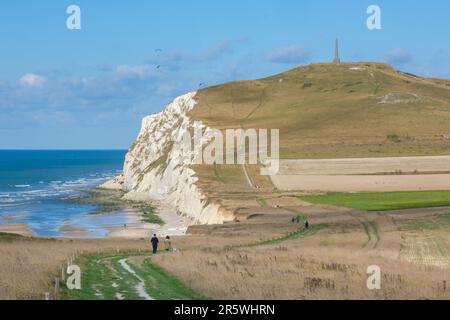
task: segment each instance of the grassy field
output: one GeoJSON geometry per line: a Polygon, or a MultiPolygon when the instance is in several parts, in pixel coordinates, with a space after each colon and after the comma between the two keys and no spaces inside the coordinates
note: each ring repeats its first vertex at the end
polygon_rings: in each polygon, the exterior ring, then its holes
{"type": "Polygon", "coordinates": [[[413,77],[397,71],[388,65],[377,63],[343,63],[341,64],[316,64],[303,66],[271,77],[257,80],[233,82],[200,90],[196,97],[198,104],[190,114],[194,119],[198,119],[215,128],[280,128],[280,152],[282,158],[334,158],[424,155],[440,155],[449,153],[450,88],[448,80],[435,81],[431,79],[413,77]]]}
{"type": "Polygon", "coordinates": [[[67,299],[84,300],[96,300],[100,299],[113,300],[140,300],[144,298],[143,295],[155,300],[194,300],[203,299],[203,297],[196,294],[173,276],[151,262],[151,252],[124,252],[112,254],[95,254],[83,257],[76,262],[82,269],[82,290],[66,290],[63,298],[67,299]],[[123,263],[125,262],[135,274],[124,268],[123,263]],[[138,289],[142,281],[140,292],[138,289]]]}
{"type": "Polygon", "coordinates": [[[264,199],[256,199],[256,202],[262,207],[269,207],[269,206],[266,200],[264,199]]]}
{"type": "MultiPolygon", "coordinates": [[[[45,292],[52,291],[53,279],[61,275],[61,269],[72,254],[77,254],[75,261],[82,269],[82,291],[64,291],[60,299],[145,299],[202,299],[206,297],[213,299],[449,299],[450,292],[447,286],[450,248],[450,219],[448,214],[426,214],[411,218],[398,214],[394,217],[384,213],[369,212],[359,215],[337,214],[336,210],[309,212],[310,228],[306,230],[290,221],[292,212],[282,214],[284,208],[262,208],[255,203],[257,210],[267,210],[268,217],[262,214],[247,222],[238,222],[217,226],[195,226],[188,237],[173,237],[173,247],[178,249],[177,253],[149,255],[147,240],[97,240],[93,241],[36,239],[0,234],[0,299],[43,299],[45,292]],[[367,266],[375,263],[383,269],[382,290],[372,291],[366,288],[367,266]]],[[[295,207],[293,201],[304,203],[291,197],[286,200],[295,212],[304,212],[311,206],[295,207]]]]}
{"type": "Polygon", "coordinates": [[[396,210],[417,208],[438,207],[450,206],[450,191],[416,191],[412,192],[391,192],[369,193],[335,193],[323,195],[304,196],[300,196],[300,199],[315,204],[323,204],[339,206],[370,211],[377,211],[396,210]]]}
{"type": "Polygon", "coordinates": [[[269,245],[279,244],[288,241],[296,240],[297,239],[301,239],[305,237],[311,236],[315,234],[321,230],[327,227],[327,225],[323,224],[317,224],[319,225],[314,225],[307,229],[301,227],[298,231],[290,233],[284,236],[283,236],[273,239],[266,240],[259,242],[241,246],[244,247],[251,247],[269,245]]]}
{"type": "MultiPolygon", "coordinates": [[[[447,259],[441,254],[448,252],[449,245],[448,241],[450,229],[447,225],[437,229],[432,242],[423,243],[423,238],[412,237],[416,234],[421,234],[421,229],[415,225],[430,218],[424,218],[407,220],[390,218],[374,213],[368,213],[360,217],[342,216],[339,219],[331,213],[322,218],[330,222],[325,225],[312,215],[308,217],[313,227],[307,230],[301,229],[275,237],[271,236],[282,225],[271,225],[259,216],[250,224],[233,224],[225,227],[199,226],[206,233],[196,236],[189,236],[189,243],[177,238],[174,245],[182,250],[179,255],[160,255],[155,257],[154,263],[175,275],[196,291],[206,296],[218,299],[404,299],[448,299],[450,295],[446,281],[447,259]],[[373,264],[379,265],[383,271],[382,290],[371,291],[366,288],[367,267],[373,264]],[[260,240],[255,229],[258,219],[265,230],[264,235],[269,238],[260,240]],[[359,220],[364,221],[364,228],[359,220]],[[237,244],[230,246],[230,241],[237,244]]],[[[435,221],[448,220],[444,216],[435,221]]],[[[273,218],[277,224],[280,219],[273,218]]],[[[293,225],[286,221],[286,226],[293,225]]]]}
{"type": "Polygon", "coordinates": [[[55,277],[61,277],[63,267],[66,266],[68,259],[73,256],[87,255],[102,252],[107,253],[119,251],[127,251],[136,250],[148,247],[147,241],[143,240],[127,240],[123,239],[117,240],[82,240],[29,238],[19,236],[0,234],[0,300],[9,299],[44,299],[45,293],[50,292],[53,294],[54,281],[55,277]]]}

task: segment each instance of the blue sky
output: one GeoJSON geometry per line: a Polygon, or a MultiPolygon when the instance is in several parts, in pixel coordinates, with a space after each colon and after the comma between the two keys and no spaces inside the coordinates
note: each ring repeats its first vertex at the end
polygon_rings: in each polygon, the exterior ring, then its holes
{"type": "Polygon", "coordinates": [[[16,0],[0,3],[0,38],[1,44],[0,75],[0,148],[62,149],[85,148],[91,149],[128,148],[138,133],[142,117],[159,111],[177,95],[198,89],[199,83],[210,85],[233,80],[263,77],[307,63],[330,61],[333,57],[334,37],[339,36],[341,43],[341,53],[343,61],[378,61],[389,62],[399,69],[425,76],[450,78],[450,44],[448,40],[450,3],[442,0],[416,1],[349,0],[345,1],[259,0],[235,1],[215,0],[117,1],[95,0],[48,0],[34,1],[16,0]],[[366,8],[372,4],[380,5],[382,15],[382,30],[368,30],[366,26],[366,8]],[[66,8],[73,3],[81,8],[82,30],[71,30],[66,29],[66,8]]]}

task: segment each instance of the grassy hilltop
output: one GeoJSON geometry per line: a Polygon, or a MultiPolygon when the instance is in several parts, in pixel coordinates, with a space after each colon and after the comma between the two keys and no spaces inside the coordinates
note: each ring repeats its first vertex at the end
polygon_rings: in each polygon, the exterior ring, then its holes
{"type": "Polygon", "coordinates": [[[194,118],[199,119],[215,128],[280,128],[281,158],[322,158],[430,155],[450,154],[450,81],[446,80],[422,78],[395,70],[389,65],[377,63],[343,63],[341,64],[314,64],[301,67],[267,78],[251,81],[239,81],[203,89],[197,95],[198,104],[191,114],[194,118]]]}

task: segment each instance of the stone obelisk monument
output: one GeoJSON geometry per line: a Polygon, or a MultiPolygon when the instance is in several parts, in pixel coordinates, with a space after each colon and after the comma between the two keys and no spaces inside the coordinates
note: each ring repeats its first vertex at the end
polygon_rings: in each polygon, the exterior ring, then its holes
{"type": "Polygon", "coordinates": [[[339,54],[339,40],[337,37],[335,44],[335,56],[333,62],[335,63],[339,63],[341,62],[339,54]]]}

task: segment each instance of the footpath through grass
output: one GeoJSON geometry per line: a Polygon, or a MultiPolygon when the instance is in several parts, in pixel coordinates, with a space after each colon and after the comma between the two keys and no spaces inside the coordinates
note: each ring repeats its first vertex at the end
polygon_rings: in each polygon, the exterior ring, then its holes
{"type": "Polygon", "coordinates": [[[329,226],[325,224],[317,224],[311,226],[307,229],[302,227],[302,228],[295,232],[290,233],[286,235],[280,237],[249,244],[245,244],[237,247],[254,247],[258,246],[278,244],[284,242],[294,240],[301,239],[315,234],[321,230],[329,226]]]}
{"type": "Polygon", "coordinates": [[[75,262],[81,267],[81,290],[63,290],[63,298],[71,300],[142,300],[144,295],[156,300],[198,300],[205,299],[186,286],[176,278],[151,262],[150,253],[128,252],[130,253],[104,254],[98,254],[85,256],[75,262]],[[125,262],[132,272],[123,267],[125,262]]]}
{"type": "Polygon", "coordinates": [[[258,204],[259,205],[262,207],[269,207],[269,203],[268,205],[267,200],[263,199],[256,199],[256,201],[258,204]]]}
{"type": "Polygon", "coordinates": [[[345,207],[369,211],[380,211],[395,210],[419,208],[438,207],[450,206],[450,190],[445,191],[422,191],[400,192],[361,193],[332,193],[324,195],[310,196],[298,196],[304,201],[316,204],[325,204],[345,207]]]}

